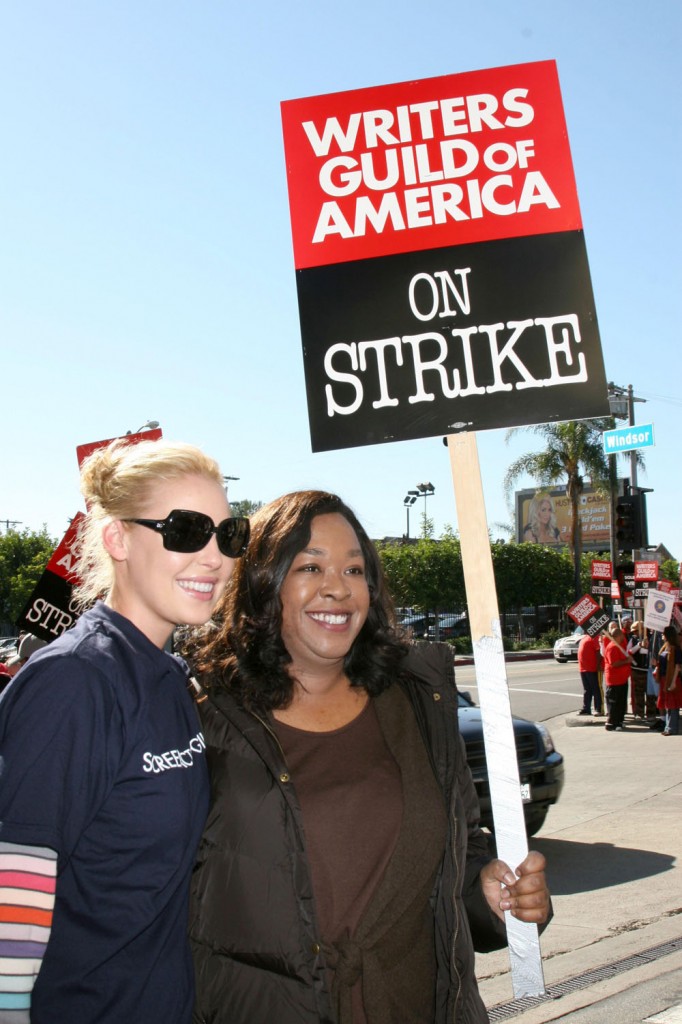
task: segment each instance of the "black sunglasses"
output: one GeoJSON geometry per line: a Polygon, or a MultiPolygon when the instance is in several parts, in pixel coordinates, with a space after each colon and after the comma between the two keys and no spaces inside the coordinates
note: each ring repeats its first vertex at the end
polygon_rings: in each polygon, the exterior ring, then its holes
{"type": "Polygon", "coordinates": [[[232,517],[224,519],[216,526],[208,515],[194,511],[173,509],[164,520],[145,519],[137,518],[123,521],[143,525],[162,534],[164,548],[170,551],[182,553],[194,553],[200,551],[209,543],[211,536],[215,533],[220,552],[227,557],[236,558],[244,553],[248,544],[250,533],[250,524],[247,517],[232,517]]]}

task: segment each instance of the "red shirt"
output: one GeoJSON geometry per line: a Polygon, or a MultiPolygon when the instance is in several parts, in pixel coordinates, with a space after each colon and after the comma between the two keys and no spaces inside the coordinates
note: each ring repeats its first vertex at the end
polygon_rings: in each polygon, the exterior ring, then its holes
{"type": "Polygon", "coordinates": [[[600,649],[600,645],[598,637],[592,637],[586,634],[581,640],[578,647],[578,663],[579,671],[584,672],[597,672],[599,667],[600,649]]]}
{"type": "Polygon", "coordinates": [[[628,659],[627,664],[618,667],[614,667],[614,662],[623,661],[626,656],[623,649],[613,639],[606,647],[604,652],[605,672],[605,682],[607,686],[611,686],[626,685],[630,677],[631,667],[631,663],[628,659]]]}

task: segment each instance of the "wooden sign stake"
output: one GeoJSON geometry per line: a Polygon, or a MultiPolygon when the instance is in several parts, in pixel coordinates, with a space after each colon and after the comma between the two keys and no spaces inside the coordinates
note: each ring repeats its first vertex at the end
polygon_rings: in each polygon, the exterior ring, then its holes
{"type": "MultiPolygon", "coordinates": [[[[454,488],[469,618],[480,706],[481,710],[498,856],[514,869],[526,858],[528,849],[495,582],[475,432],[465,432],[447,437],[454,488]]],[[[506,917],[513,990],[516,998],[541,995],[545,992],[537,925],[519,921],[507,912],[506,917]]]]}

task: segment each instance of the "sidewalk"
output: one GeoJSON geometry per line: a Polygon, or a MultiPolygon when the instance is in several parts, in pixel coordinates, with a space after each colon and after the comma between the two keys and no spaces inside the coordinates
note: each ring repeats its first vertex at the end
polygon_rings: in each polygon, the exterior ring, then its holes
{"type": "Polygon", "coordinates": [[[682,737],[665,737],[628,717],[625,733],[606,733],[602,719],[571,715],[558,717],[547,723],[566,764],[565,790],[559,803],[551,809],[544,828],[530,843],[546,856],[556,916],[541,939],[546,987],[552,999],[514,1001],[507,951],[477,956],[477,977],[492,1022],[510,1019],[521,1024],[546,1024],[553,1021],[570,1021],[574,1024],[640,1024],[651,1019],[657,1024],[682,1024],[682,871],[678,859],[682,846],[682,737]]]}

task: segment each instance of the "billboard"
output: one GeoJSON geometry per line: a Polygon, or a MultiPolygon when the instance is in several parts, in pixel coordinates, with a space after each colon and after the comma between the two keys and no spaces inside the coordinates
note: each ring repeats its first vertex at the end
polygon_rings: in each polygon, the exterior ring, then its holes
{"type": "Polygon", "coordinates": [[[609,415],[607,390],[585,244],[556,66],[551,60],[285,101],[282,115],[297,288],[312,447],[316,451],[493,428],[609,415]]]}
{"type": "MultiPolygon", "coordinates": [[[[546,489],[531,488],[515,492],[516,540],[520,543],[526,542],[547,544],[558,548],[570,546],[573,519],[571,504],[565,487],[551,487],[546,489]]],[[[582,546],[585,551],[608,551],[610,547],[610,496],[587,485],[579,499],[579,515],[582,526],[582,546]]]]}

